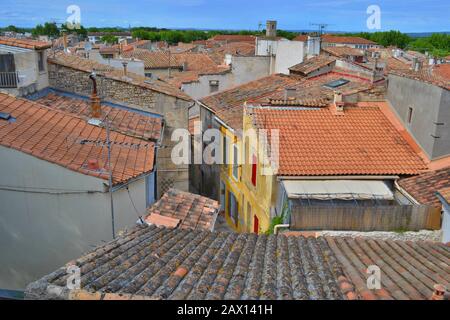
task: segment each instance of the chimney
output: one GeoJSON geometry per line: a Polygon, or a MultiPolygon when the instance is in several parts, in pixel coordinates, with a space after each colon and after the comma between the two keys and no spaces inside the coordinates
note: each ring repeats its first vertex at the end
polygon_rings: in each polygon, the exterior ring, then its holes
{"type": "Polygon", "coordinates": [[[334,98],[332,106],[332,110],[335,115],[344,115],[344,107],[343,96],[341,92],[339,91],[335,91],[334,94],[334,98]]]}
{"type": "Polygon", "coordinates": [[[266,36],[268,37],[275,38],[277,35],[277,21],[269,20],[267,20],[266,25],[266,36]]]}
{"type": "Polygon", "coordinates": [[[125,78],[127,75],[127,64],[128,64],[125,60],[124,62],[122,62],[123,67],[123,71],[125,78]]]}
{"type": "Polygon", "coordinates": [[[99,119],[101,118],[101,114],[100,99],[97,95],[97,88],[96,75],[93,71],[89,77],[92,81],[93,85],[92,93],[90,98],[91,112],[91,118],[95,119],[99,119]]]}
{"type": "Polygon", "coordinates": [[[99,164],[97,159],[90,159],[88,160],[88,164],[87,166],[89,170],[98,171],[100,168],[99,164]]]}
{"type": "Polygon", "coordinates": [[[431,298],[431,300],[444,300],[445,296],[446,290],[445,286],[441,284],[435,284],[434,286],[434,290],[433,294],[431,298]]]}
{"type": "Polygon", "coordinates": [[[414,67],[414,71],[416,72],[420,71],[422,67],[422,63],[421,62],[417,60],[414,67]]]}
{"type": "Polygon", "coordinates": [[[64,31],[63,34],[63,40],[64,52],[68,53],[66,52],[68,52],[68,46],[67,35],[64,31]]]}

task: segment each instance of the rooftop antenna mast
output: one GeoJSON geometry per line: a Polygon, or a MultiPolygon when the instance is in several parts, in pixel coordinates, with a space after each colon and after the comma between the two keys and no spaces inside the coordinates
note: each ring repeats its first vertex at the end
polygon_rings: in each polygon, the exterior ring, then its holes
{"type": "Polygon", "coordinates": [[[319,31],[319,35],[322,35],[325,29],[329,26],[330,26],[330,24],[322,23],[310,23],[310,25],[312,25],[317,26],[319,31]]]}

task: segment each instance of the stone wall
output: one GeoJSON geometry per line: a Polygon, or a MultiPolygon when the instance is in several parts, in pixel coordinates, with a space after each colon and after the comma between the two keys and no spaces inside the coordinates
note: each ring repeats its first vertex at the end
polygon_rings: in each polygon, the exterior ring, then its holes
{"type": "MultiPolygon", "coordinates": [[[[165,128],[161,145],[157,152],[157,160],[156,164],[157,174],[157,198],[160,198],[168,188],[173,187],[185,191],[189,191],[188,182],[189,178],[188,165],[174,165],[171,160],[171,153],[173,148],[176,143],[171,141],[171,136],[173,131],[178,128],[188,128],[188,108],[192,103],[172,96],[154,91],[150,89],[125,82],[108,78],[98,75],[97,80],[99,94],[104,100],[119,104],[123,104],[132,108],[158,114],[164,117],[165,128]]],[[[86,96],[90,95],[92,91],[92,84],[89,78],[89,73],[59,65],[53,64],[49,64],[49,79],[50,87],[86,96]]]]}

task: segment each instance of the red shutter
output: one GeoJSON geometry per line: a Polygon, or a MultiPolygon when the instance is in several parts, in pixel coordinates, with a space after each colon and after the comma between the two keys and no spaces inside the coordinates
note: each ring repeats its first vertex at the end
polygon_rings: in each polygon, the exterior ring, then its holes
{"type": "Polygon", "coordinates": [[[253,230],[255,234],[258,234],[259,232],[259,220],[255,214],[254,219],[254,226],[253,230]]]}
{"type": "Polygon", "coordinates": [[[256,182],[257,168],[257,159],[255,155],[253,155],[252,168],[252,175],[251,180],[253,185],[256,186],[256,182]]]}

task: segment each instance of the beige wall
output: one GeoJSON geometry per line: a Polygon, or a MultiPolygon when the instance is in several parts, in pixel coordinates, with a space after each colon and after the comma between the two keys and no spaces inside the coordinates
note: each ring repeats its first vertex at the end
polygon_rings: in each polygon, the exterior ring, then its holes
{"type": "MultiPolygon", "coordinates": [[[[0,204],[0,288],[9,289],[22,289],[29,283],[53,271],[60,266],[101,244],[112,239],[112,230],[109,194],[106,187],[107,181],[78,173],[15,150],[0,146],[0,204]],[[76,189],[80,193],[73,193],[76,189]]],[[[116,232],[125,228],[134,226],[139,216],[132,205],[126,188],[114,192],[115,218],[116,232]]],[[[128,185],[131,197],[141,216],[146,210],[145,179],[141,179],[128,185]]]]}

